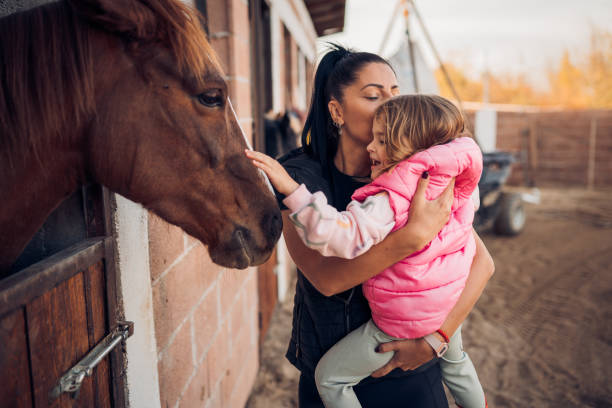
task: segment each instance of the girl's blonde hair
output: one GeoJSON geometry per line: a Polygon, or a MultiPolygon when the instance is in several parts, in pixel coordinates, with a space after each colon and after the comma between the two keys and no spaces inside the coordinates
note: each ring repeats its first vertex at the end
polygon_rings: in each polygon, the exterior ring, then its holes
{"type": "Polygon", "coordinates": [[[383,172],[389,170],[402,161],[412,155],[435,145],[443,144],[461,136],[472,136],[465,130],[465,123],[463,115],[453,103],[442,97],[435,95],[402,95],[393,98],[382,104],[375,112],[374,119],[384,122],[385,131],[383,139],[387,156],[388,164],[383,168],[383,172]]]}

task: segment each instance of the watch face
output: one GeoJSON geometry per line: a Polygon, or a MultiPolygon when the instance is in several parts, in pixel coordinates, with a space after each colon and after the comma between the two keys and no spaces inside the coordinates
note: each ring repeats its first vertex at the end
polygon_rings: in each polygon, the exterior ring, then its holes
{"type": "Polygon", "coordinates": [[[441,343],[441,347],[440,348],[437,352],[438,357],[441,357],[447,352],[448,348],[448,344],[446,343],[441,343]]]}

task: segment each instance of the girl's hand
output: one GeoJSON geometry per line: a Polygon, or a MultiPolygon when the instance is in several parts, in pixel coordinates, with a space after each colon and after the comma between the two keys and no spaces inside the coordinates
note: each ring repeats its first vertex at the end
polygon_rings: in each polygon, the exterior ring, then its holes
{"type": "Polygon", "coordinates": [[[299,186],[289,175],[280,163],[274,159],[260,152],[249,150],[245,150],[246,156],[251,159],[254,165],[264,171],[277,191],[285,195],[288,195],[294,192],[299,186]]]}
{"type": "Polygon", "coordinates": [[[434,358],[435,354],[431,346],[421,338],[418,339],[413,339],[399,340],[381,344],[378,347],[376,351],[381,353],[395,351],[393,358],[385,365],[372,373],[372,377],[383,377],[394,369],[398,367],[405,371],[414,369],[424,364],[434,358]]]}

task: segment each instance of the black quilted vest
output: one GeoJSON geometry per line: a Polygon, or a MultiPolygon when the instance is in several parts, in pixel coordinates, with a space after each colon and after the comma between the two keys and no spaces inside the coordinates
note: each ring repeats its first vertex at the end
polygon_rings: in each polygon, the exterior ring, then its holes
{"type": "MultiPolygon", "coordinates": [[[[286,356],[293,365],[307,375],[314,376],[314,370],[319,360],[328,349],[350,332],[369,320],[371,316],[371,312],[360,285],[343,293],[329,297],[323,295],[298,271],[298,276],[294,301],[292,334],[286,356]]],[[[322,191],[331,205],[340,210],[344,210],[354,190],[364,185],[351,178],[336,171],[331,182],[323,173],[320,164],[300,149],[296,149],[279,160],[291,176],[299,183],[304,183],[311,192],[322,191]],[[340,188],[332,189],[334,184],[340,188]]],[[[287,209],[281,202],[284,196],[277,192],[277,199],[282,209],[287,209]]]]}

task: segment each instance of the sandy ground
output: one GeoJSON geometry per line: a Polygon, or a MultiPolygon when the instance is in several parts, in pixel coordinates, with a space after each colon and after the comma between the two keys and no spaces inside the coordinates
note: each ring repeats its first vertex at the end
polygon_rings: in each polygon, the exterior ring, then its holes
{"type": "MultiPolygon", "coordinates": [[[[519,237],[507,238],[483,232],[482,237],[495,260],[496,272],[464,326],[464,345],[474,361],[491,407],[612,407],[612,265],[612,190],[592,192],[581,190],[542,190],[542,202],[538,205],[528,205],[527,227],[519,237]]],[[[247,408],[296,407],[298,372],[283,357],[290,333],[293,296],[289,293],[288,300],[278,306],[262,349],[260,371],[250,399],[247,408]]]]}

